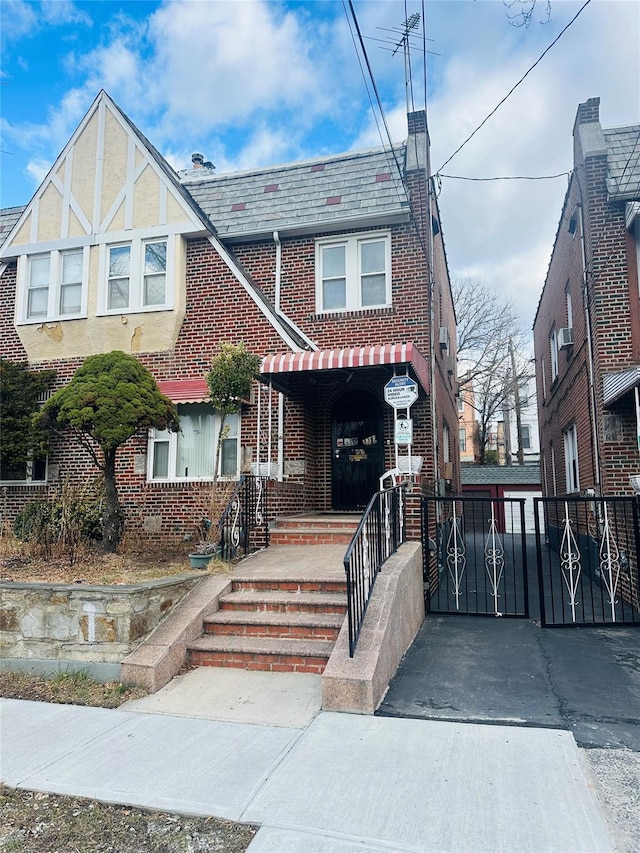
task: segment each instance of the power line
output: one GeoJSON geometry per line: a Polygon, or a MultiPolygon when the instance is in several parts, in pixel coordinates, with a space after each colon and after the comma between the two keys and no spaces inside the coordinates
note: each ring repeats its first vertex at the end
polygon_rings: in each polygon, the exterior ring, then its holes
{"type": "Polygon", "coordinates": [[[589,4],[591,0],[586,1],[569,23],[565,26],[551,44],[545,50],[533,65],[532,65],[481,123],[463,142],[443,164],[438,171],[446,166],[462,149],[497,111],[506,101],[515,90],[535,68],[569,28],[589,4]]]}
{"type": "Polygon", "coordinates": [[[446,174],[439,172],[437,178],[444,178],[467,181],[478,182],[504,181],[517,180],[527,180],[531,181],[542,180],[549,180],[564,177],[569,177],[572,172],[564,172],[552,175],[534,176],[506,176],[484,177],[476,177],[453,175],[446,174]]]}

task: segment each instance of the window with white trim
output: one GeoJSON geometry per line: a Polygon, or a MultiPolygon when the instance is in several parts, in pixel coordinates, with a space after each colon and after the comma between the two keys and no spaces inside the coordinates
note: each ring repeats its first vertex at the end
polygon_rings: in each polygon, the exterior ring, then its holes
{"type": "Polygon", "coordinates": [[[75,248],[67,250],[55,250],[51,252],[22,257],[20,265],[19,280],[23,297],[18,303],[23,307],[19,314],[19,322],[39,322],[82,317],[86,315],[86,297],[88,278],[88,268],[89,248],[75,248]]]}
{"type": "Polygon", "coordinates": [[[461,452],[466,452],[466,428],[459,428],[459,446],[461,452]]]}
{"type": "Polygon", "coordinates": [[[549,340],[550,350],[551,376],[551,382],[553,383],[557,377],[558,373],[558,343],[556,330],[554,329],[551,333],[549,340]]]}
{"type": "Polygon", "coordinates": [[[568,281],[565,289],[566,305],[567,327],[571,329],[573,328],[573,313],[572,298],[570,290],[570,283],[568,281]]]}
{"type": "Polygon", "coordinates": [[[164,239],[137,240],[104,246],[101,263],[103,270],[101,278],[104,282],[102,302],[102,312],[109,313],[137,312],[171,308],[172,292],[169,272],[172,268],[172,242],[164,239]]]}
{"type": "Polygon", "coordinates": [[[532,446],[531,443],[531,426],[522,423],[521,428],[521,441],[523,450],[530,450],[532,446]]]}
{"type": "Polygon", "coordinates": [[[318,240],[316,244],[316,300],[318,313],[346,311],[385,307],[391,304],[391,278],[390,235],[386,233],[368,233],[337,239],[318,240]]]}
{"type": "Polygon", "coordinates": [[[567,493],[579,491],[578,445],[577,442],[577,429],[575,423],[563,433],[564,443],[566,486],[567,493]]]}
{"type": "MultiPolygon", "coordinates": [[[[176,404],[182,430],[176,434],[165,430],[150,430],[147,477],[151,481],[209,480],[213,478],[216,444],[220,427],[220,416],[209,403],[176,404]]],[[[230,479],[238,478],[240,461],[239,457],[240,447],[239,441],[240,419],[239,414],[228,414],[225,420],[225,436],[222,444],[218,475],[230,479]]]]}
{"type": "Polygon", "coordinates": [[[442,438],[443,446],[443,460],[445,464],[451,461],[450,444],[450,434],[448,425],[445,423],[443,426],[442,438]]]}

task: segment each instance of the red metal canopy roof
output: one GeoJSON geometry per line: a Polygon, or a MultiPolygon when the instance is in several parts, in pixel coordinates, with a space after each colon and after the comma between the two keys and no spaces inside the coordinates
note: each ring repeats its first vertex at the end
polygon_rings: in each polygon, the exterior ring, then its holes
{"type": "Polygon", "coordinates": [[[428,393],[429,387],[429,366],[427,361],[413,343],[409,342],[404,344],[392,344],[313,351],[293,352],[266,356],[262,361],[261,375],[267,375],[321,370],[348,369],[410,363],[423,389],[428,393]]]}
{"type": "Polygon", "coordinates": [[[185,403],[193,403],[202,402],[208,399],[209,395],[209,391],[206,380],[202,377],[197,379],[175,380],[161,380],[157,382],[160,392],[166,396],[174,402],[185,403]]]}

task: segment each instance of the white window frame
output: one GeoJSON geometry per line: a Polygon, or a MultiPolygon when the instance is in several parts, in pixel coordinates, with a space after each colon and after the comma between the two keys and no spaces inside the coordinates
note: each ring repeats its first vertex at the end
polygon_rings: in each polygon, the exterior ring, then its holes
{"type": "Polygon", "coordinates": [[[580,488],[579,477],[578,444],[576,423],[574,423],[563,432],[565,462],[566,492],[571,493],[578,492],[580,488]]]}
{"type": "MultiPolygon", "coordinates": [[[[160,483],[173,482],[177,483],[192,482],[209,482],[213,480],[213,474],[199,477],[188,476],[182,477],[170,473],[176,470],[178,439],[178,434],[174,432],[167,432],[150,429],[148,437],[147,460],[147,483],[160,483]],[[160,443],[166,443],[168,440],[169,445],[168,454],[168,476],[164,477],[154,476],[154,464],[155,444],[160,443]]],[[[236,469],[234,475],[222,475],[223,451],[218,462],[218,478],[225,481],[233,481],[238,479],[240,473],[241,455],[241,415],[237,414],[237,433],[233,435],[228,435],[225,441],[236,440],[236,469]]],[[[215,448],[218,438],[221,420],[220,414],[211,407],[211,414],[214,418],[213,443],[213,458],[215,458],[215,448]]],[[[229,424],[231,415],[227,415],[225,425],[229,424]]],[[[177,403],[178,413],[181,406],[186,404],[177,403]]]]}
{"type": "Polygon", "coordinates": [[[70,247],[44,252],[36,252],[20,256],[18,264],[18,306],[16,322],[21,325],[86,318],[87,314],[87,302],[90,250],[88,246],[83,247],[70,247]],[[78,311],[62,313],[61,308],[63,261],[65,255],[82,252],[82,270],[80,283],[81,287],[80,306],[78,311]],[[45,314],[29,315],[29,301],[31,290],[31,270],[33,260],[47,258],[49,262],[49,272],[47,289],[47,307],[45,314]]]}
{"type": "Polygon", "coordinates": [[[451,461],[450,443],[450,432],[448,424],[444,423],[442,432],[443,450],[443,462],[447,463],[451,461]]]}
{"type": "Polygon", "coordinates": [[[170,234],[155,237],[139,238],[102,243],[100,247],[98,315],[119,315],[135,313],[142,313],[171,310],[173,307],[174,293],[175,245],[175,237],[170,234]],[[166,243],[165,298],[164,303],[152,304],[145,304],[144,295],[146,274],[145,269],[145,247],[153,243],[166,243]],[[129,282],[129,301],[126,307],[109,307],[109,271],[111,250],[121,247],[130,247],[129,282]]]}
{"type": "Polygon", "coordinates": [[[44,477],[40,479],[33,479],[33,468],[34,462],[29,460],[26,464],[26,478],[17,480],[0,479],[0,486],[19,485],[33,485],[35,486],[46,485],[48,478],[48,470],[49,460],[48,462],[48,455],[44,460],[44,477]]]}
{"type": "Polygon", "coordinates": [[[521,438],[523,450],[532,450],[532,430],[530,425],[526,424],[521,424],[521,438]]]}
{"type": "Polygon", "coordinates": [[[466,444],[466,427],[459,427],[459,446],[461,453],[465,453],[467,449],[466,444]]]}
{"type": "Polygon", "coordinates": [[[566,286],[565,294],[566,298],[566,306],[567,326],[569,329],[573,329],[573,313],[572,298],[570,290],[570,286],[569,281],[566,286]]]}
{"type": "Polygon", "coordinates": [[[391,235],[389,231],[362,233],[340,237],[323,238],[316,241],[315,269],[316,273],[316,313],[327,314],[337,314],[352,311],[365,311],[388,307],[392,304],[391,267],[391,235]],[[385,247],[385,263],[384,267],[385,283],[385,299],[381,303],[362,305],[361,278],[363,274],[361,270],[361,246],[372,242],[383,242],[385,247]],[[324,307],[323,300],[323,250],[330,247],[345,246],[345,306],[336,308],[324,307]]]}
{"type": "Polygon", "coordinates": [[[558,347],[557,334],[555,329],[553,329],[549,337],[551,371],[551,379],[552,385],[558,375],[558,347]]]}

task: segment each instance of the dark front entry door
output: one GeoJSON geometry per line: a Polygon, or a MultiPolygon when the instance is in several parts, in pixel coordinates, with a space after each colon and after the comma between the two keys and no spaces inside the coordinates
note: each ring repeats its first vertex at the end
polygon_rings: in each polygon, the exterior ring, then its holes
{"type": "Polygon", "coordinates": [[[337,510],[352,510],[365,508],[371,496],[379,489],[379,478],[384,471],[383,427],[381,405],[372,394],[362,391],[355,391],[341,397],[335,404],[332,415],[332,507],[337,510]]]}

